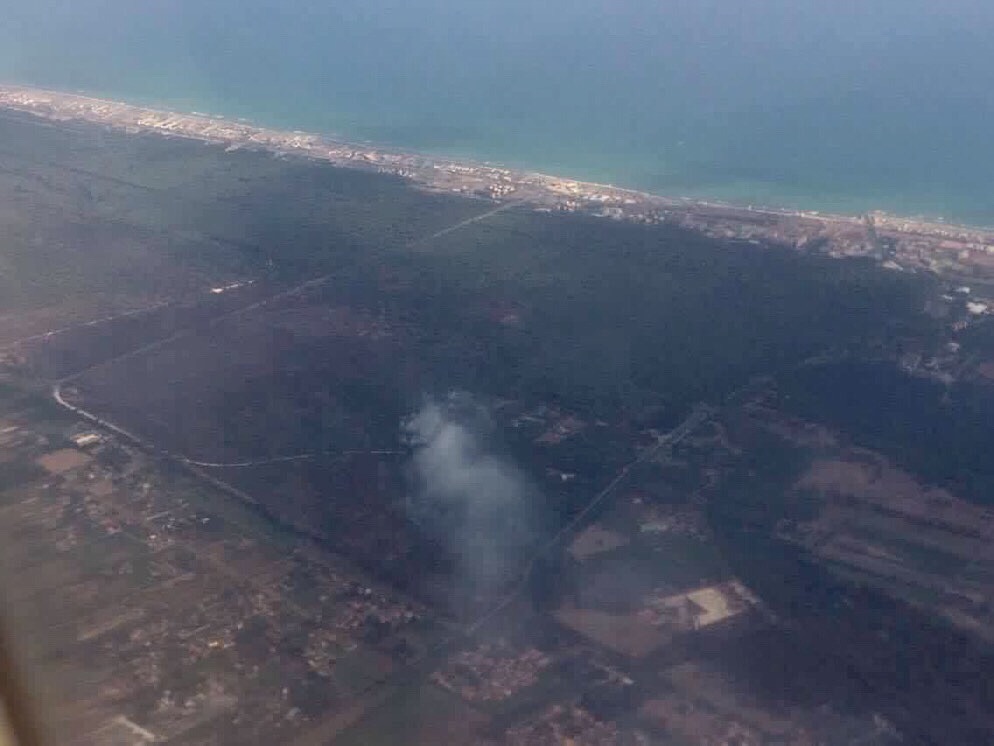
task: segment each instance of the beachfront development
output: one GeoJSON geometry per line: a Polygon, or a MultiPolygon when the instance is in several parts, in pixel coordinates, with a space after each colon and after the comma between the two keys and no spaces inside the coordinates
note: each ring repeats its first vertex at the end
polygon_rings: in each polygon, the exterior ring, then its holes
{"type": "Polygon", "coordinates": [[[872,258],[895,270],[925,271],[965,278],[994,275],[994,229],[982,229],[874,212],[858,217],[666,197],[605,185],[482,164],[411,153],[304,132],[276,130],[218,116],[172,112],[69,93],[0,84],[0,106],[58,121],[81,120],[135,133],[150,132],[219,144],[231,149],[252,148],[325,161],[337,166],[368,170],[400,176],[426,189],[532,206],[541,211],[581,212],[618,220],[674,224],[714,238],[785,246],[802,251],[839,256],[863,256],[872,258]]]}

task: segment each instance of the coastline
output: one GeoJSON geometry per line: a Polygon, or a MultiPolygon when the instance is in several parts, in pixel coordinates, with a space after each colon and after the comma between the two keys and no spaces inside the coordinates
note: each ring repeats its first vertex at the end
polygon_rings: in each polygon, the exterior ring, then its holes
{"type": "Polygon", "coordinates": [[[309,132],[265,128],[240,119],[171,111],[84,95],[13,84],[0,84],[0,107],[55,121],[82,121],[133,134],[145,132],[206,142],[233,150],[247,148],[327,162],[335,166],[400,176],[422,189],[487,199],[497,203],[513,202],[542,212],[571,212],[647,224],[669,223],[719,239],[778,245],[837,256],[869,256],[894,269],[960,274],[994,269],[994,229],[896,216],[878,211],[858,216],[767,206],[742,206],[720,201],[663,196],[614,185],[574,179],[469,160],[447,158],[309,132]]]}

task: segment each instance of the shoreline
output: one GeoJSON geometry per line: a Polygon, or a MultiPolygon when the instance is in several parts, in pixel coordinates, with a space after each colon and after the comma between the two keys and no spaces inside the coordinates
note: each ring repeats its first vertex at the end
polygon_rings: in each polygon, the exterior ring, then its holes
{"type": "Polygon", "coordinates": [[[454,159],[298,130],[271,129],[243,120],[197,113],[186,113],[28,86],[0,83],[0,107],[55,121],[82,121],[129,133],[154,133],[224,146],[227,150],[250,149],[268,151],[278,155],[295,155],[336,166],[399,176],[426,190],[488,199],[497,203],[514,202],[542,212],[570,212],[646,224],[670,223],[719,239],[778,244],[790,248],[842,256],[869,256],[894,269],[925,270],[939,274],[946,270],[959,274],[979,268],[994,270],[994,229],[892,215],[877,211],[858,216],[764,205],[738,205],[722,201],[658,195],[635,189],[464,159],[454,159]]]}
{"type": "Polygon", "coordinates": [[[830,206],[831,198],[827,202],[810,195],[752,199],[748,196],[728,195],[720,196],[705,190],[682,193],[678,186],[672,189],[648,187],[625,183],[624,176],[614,174],[623,183],[616,183],[611,176],[603,173],[601,178],[585,175],[574,169],[572,175],[567,174],[568,168],[536,168],[514,155],[485,157],[472,153],[448,152],[444,147],[437,150],[406,145],[386,139],[371,138],[360,135],[350,136],[333,129],[299,127],[297,123],[276,120],[270,123],[245,111],[226,114],[212,109],[212,104],[186,99],[177,100],[174,106],[151,97],[147,98],[138,94],[121,97],[109,91],[52,88],[29,83],[5,82],[0,78],[0,90],[19,88],[25,90],[87,99],[96,102],[111,102],[165,114],[188,116],[233,123],[271,132],[309,134],[336,143],[388,154],[415,157],[427,160],[506,170],[521,174],[528,174],[551,180],[571,181],[590,186],[634,194],[642,198],[687,203],[778,214],[818,215],[827,219],[861,216],[869,212],[921,223],[994,233],[994,222],[974,221],[968,218],[952,216],[924,207],[913,213],[894,209],[877,207],[868,199],[858,207],[830,206]]]}

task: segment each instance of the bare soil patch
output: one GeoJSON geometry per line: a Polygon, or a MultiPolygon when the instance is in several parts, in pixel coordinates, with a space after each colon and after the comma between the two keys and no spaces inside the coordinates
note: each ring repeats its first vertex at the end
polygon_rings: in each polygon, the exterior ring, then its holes
{"type": "Polygon", "coordinates": [[[655,651],[669,641],[669,635],[634,613],[626,614],[614,614],[597,610],[564,607],[555,612],[555,616],[558,621],[582,635],[612,650],[633,658],[641,658],[655,651]]]}
{"type": "Polygon", "coordinates": [[[47,454],[37,459],[36,463],[48,471],[49,473],[58,475],[79,467],[86,465],[92,461],[91,457],[79,451],[72,449],[63,449],[47,454]]]}

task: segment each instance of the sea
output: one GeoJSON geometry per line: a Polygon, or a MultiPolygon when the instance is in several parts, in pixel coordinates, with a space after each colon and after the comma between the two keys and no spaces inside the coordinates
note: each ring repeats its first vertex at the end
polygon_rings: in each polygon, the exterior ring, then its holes
{"type": "Polygon", "coordinates": [[[63,89],[134,102],[241,118],[266,126],[314,131],[411,150],[501,164],[677,196],[848,213],[876,210],[994,226],[994,43],[994,3],[985,0],[419,0],[0,0],[0,80],[63,89]]]}

